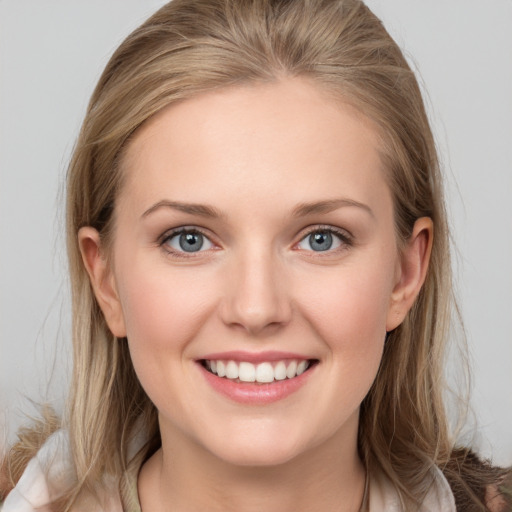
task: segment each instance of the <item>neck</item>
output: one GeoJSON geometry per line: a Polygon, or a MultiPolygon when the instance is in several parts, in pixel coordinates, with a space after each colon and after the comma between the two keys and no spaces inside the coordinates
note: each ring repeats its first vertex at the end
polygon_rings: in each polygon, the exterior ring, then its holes
{"type": "Polygon", "coordinates": [[[246,466],[234,465],[222,460],[191,441],[178,435],[162,435],[162,446],[144,466],[141,471],[138,485],[142,511],[172,510],[178,512],[195,510],[253,512],[264,510],[268,512],[297,512],[314,510],[318,512],[358,512],[363,498],[365,479],[365,471],[357,453],[357,427],[350,443],[347,443],[346,432],[338,434],[327,441],[305,452],[282,464],[270,466],[246,466]]]}

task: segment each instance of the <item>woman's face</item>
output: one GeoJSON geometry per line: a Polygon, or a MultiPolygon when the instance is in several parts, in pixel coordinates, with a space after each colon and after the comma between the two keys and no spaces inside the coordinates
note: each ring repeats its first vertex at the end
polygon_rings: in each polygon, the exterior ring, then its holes
{"type": "Polygon", "coordinates": [[[112,266],[113,302],[119,316],[106,312],[113,334],[127,337],[133,364],[142,385],[158,410],[163,438],[191,444],[230,463],[249,465],[279,464],[326,443],[345,443],[355,450],[359,407],[374,380],[381,358],[386,332],[402,320],[394,306],[402,278],[401,262],[395,238],[392,198],[379,156],[376,129],[352,108],[334,101],[306,80],[290,79],[271,84],[242,87],[208,93],[167,108],[142,127],[128,148],[122,166],[126,178],[117,202],[112,266]]]}

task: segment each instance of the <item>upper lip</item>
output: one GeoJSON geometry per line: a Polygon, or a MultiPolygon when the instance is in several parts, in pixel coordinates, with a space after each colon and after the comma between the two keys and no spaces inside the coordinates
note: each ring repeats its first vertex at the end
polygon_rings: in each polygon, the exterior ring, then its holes
{"type": "Polygon", "coordinates": [[[199,360],[229,360],[242,362],[249,362],[255,364],[263,362],[268,362],[279,361],[288,359],[303,360],[310,360],[315,358],[313,358],[296,353],[277,351],[249,352],[243,351],[228,351],[222,352],[208,354],[198,359],[199,360]]]}

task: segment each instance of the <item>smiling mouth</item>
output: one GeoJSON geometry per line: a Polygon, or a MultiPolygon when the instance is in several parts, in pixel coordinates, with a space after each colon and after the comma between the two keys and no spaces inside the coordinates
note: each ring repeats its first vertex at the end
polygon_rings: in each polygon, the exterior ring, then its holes
{"type": "Polygon", "coordinates": [[[202,366],[209,372],[219,377],[241,383],[249,383],[266,384],[278,381],[290,380],[301,375],[310,369],[314,365],[318,363],[317,359],[303,360],[294,359],[268,362],[263,362],[256,364],[244,361],[222,360],[206,360],[201,360],[202,366]]]}

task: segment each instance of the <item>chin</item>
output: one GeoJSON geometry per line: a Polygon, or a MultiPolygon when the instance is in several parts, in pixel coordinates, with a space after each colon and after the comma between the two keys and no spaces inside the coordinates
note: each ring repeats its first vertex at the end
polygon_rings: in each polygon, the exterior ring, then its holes
{"type": "Polygon", "coordinates": [[[263,428],[262,431],[250,433],[246,430],[243,434],[234,435],[224,434],[223,438],[214,446],[210,446],[210,450],[216,457],[225,461],[226,463],[238,466],[253,467],[261,467],[276,466],[284,464],[298,457],[310,448],[303,442],[289,431],[285,433],[273,433],[263,428]]]}
{"type": "Polygon", "coordinates": [[[272,448],[255,450],[252,446],[250,449],[232,450],[226,453],[218,454],[226,463],[236,466],[243,467],[273,467],[285,464],[298,456],[300,452],[296,450],[287,450],[272,448]]]}

